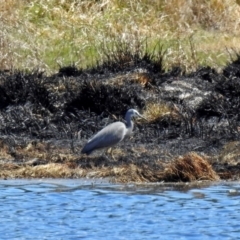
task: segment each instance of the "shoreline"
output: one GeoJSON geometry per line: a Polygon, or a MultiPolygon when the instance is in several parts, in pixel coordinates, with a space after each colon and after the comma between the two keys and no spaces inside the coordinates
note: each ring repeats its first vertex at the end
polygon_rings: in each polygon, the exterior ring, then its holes
{"type": "Polygon", "coordinates": [[[235,60],[224,68],[222,74],[208,67],[202,68],[189,74],[184,74],[180,71],[169,70],[169,72],[156,71],[156,62],[146,63],[143,59],[123,65],[121,71],[105,64],[93,69],[79,70],[73,67],[67,67],[60,69],[58,74],[46,76],[42,73],[35,72],[29,73],[0,71],[0,80],[0,150],[0,178],[78,178],[82,177],[99,178],[110,178],[114,181],[122,183],[133,182],[192,182],[200,180],[230,180],[235,181],[240,179],[240,119],[239,110],[240,68],[239,59],[235,60]],[[132,136],[118,145],[114,149],[114,159],[100,151],[96,151],[93,155],[87,156],[80,154],[81,148],[91,136],[107,125],[115,121],[122,121],[126,110],[132,108],[137,109],[148,121],[136,120],[132,136]]]}

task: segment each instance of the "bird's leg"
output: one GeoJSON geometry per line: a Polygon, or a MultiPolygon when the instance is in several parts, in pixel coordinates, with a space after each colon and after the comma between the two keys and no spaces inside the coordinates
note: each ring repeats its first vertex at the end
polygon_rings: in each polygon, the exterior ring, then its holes
{"type": "Polygon", "coordinates": [[[107,149],[106,152],[107,154],[111,156],[111,157],[114,161],[117,159],[114,158],[113,149],[113,148],[111,147],[107,149]]]}
{"type": "Polygon", "coordinates": [[[111,149],[112,148],[107,148],[107,149],[103,151],[103,156],[109,161],[110,161],[109,157],[109,153],[111,149]]]}
{"type": "Polygon", "coordinates": [[[113,153],[113,148],[111,148],[111,156],[114,161],[116,161],[116,160],[113,153]]]}
{"type": "Polygon", "coordinates": [[[111,154],[112,150],[111,146],[110,149],[109,147],[106,151],[107,154],[111,154]]]}

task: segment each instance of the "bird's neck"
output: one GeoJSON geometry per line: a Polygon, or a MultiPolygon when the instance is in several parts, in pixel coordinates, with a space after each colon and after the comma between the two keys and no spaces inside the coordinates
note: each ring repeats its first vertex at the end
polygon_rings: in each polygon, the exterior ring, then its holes
{"type": "Polygon", "coordinates": [[[125,120],[126,122],[126,126],[128,130],[132,130],[134,125],[133,121],[131,121],[131,117],[130,116],[126,116],[125,120]]]}
{"type": "Polygon", "coordinates": [[[132,120],[131,122],[131,118],[128,122],[127,120],[126,126],[126,130],[127,130],[125,134],[125,137],[129,137],[132,133],[134,124],[132,120]]]}
{"type": "Polygon", "coordinates": [[[126,125],[127,129],[131,129],[132,130],[134,125],[133,121],[130,120],[130,121],[126,123],[126,125]]]}

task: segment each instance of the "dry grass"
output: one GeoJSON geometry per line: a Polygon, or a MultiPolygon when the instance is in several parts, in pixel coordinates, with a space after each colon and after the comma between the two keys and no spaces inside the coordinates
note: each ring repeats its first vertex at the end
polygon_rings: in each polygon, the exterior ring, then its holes
{"type": "Polygon", "coordinates": [[[161,42],[167,50],[165,61],[165,68],[169,68],[173,65],[180,65],[189,71],[195,68],[199,63],[218,67],[224,65],[229,58],[226,48],[239,51],[240,47],[239,22],[240,6],[233,0],[211,0],[207,1],[197,0],[149,1],[144,0],[124,1],[116,0],[112,1],[104,0],[99,1],[41,0],[26,1],[14,0],[0,0],[0,19],[2,23],[0,27],[0,69],[12,68],[31,69],[37,68],[52,73],[60,66],[74,64],[79,67],[84,67],[95,64],[97,60],[105,58],[103,49],[114,51],[113,47],[115,42],[126,42],[135,52],[138,40],[148,39],[148,51],[152,50],[157,42],[161,42]]]}
{"type": "MultiPolygon", "coordinates": [[[[123,157],[127,157],[126,152],[121,149],[115,149],[114,154],[115,160],[109,162],[109,160],[101,157],[91,157],[79,156],[79,154],[70,153],[68,148],[63,148],[62,145],[58,146],[52,144],[40,143],[34,144],[30,143],[25,146],[19,146],[15,147],[15,151],[11,151],[7,144],[1,141],[0,170],[0,178],[78,178],[82,177],[93,178],[108,178],[116,182],[126,183],[131,182],[143,183],[144,182],[157,182],[162,181],[166,182],[206,180],[219,180],[218,176],[213,170],[207,160],[193,152],[172,160],[169,164],[163,161],[159,160],[153,165],[141,162],[139,154],[132,154],[128,153],[128,157],[133,159],[128,163],[124,162],[120,163],[117,159],[121,159],[123,157]]],[[[138,153],[145,152],[146,148],[137,148],[138,153]]],[[[150,158],[152,157],[150,153],[150,158]]]]}
{"type": "MultiPolygon", "coordinates": [[[[84,177],[91,178],[108,178],[115,182],[127,183],[132,182],[138,183],[155,182],[191,182],[201,180],[207,180],[214,181],[219,180],[219,176],[214,171],[208,161],[194,152],[191,152],[168,163],[159,160],[156,162],[154,167],[148,164],[130,163],[109,162],[98,157],[80,157],[73,154],[64,153],[55,154],[55,153],[43,155],[39,158],[34,158],[33,152],[31,155],[33,160],[28,160],[29,156],[28,148],[25,152],[21,151],[24,160],[20,161],[16,161],[13,159],[6,159],[0,162],[0,178],[80,178],[84,177]]],[[[114,155],[118,158],[127,153],[118,152],[114,155]]],[[[137,155],[135,161],[140,161],[137,155]]],[[[16,155],[20,155],[19,151],[16,155]]],[[[42,150],[45,151],[44,147],[42,150]]]]}
{"type": "Polygon", "coordinates": [[[30,165],[21,166],[14,164],[1,164],[0,178],[62,178],[81,178],[85,177],[90,178],[108,178],[115,182],[127,183],[132,182],[140,183],[145,182],[153,182],[159,180],[154,176],[154,172],[150,170],[149,171],[145,171],[133,164],[117,167],[102,167],[86,169],[81,168],[76,166],[74,168],[66,164],[51,163],[42,165],[34,166],[28,166],[30,165]]]}
{"type": "Polygon", "coordinates": [[[170,181],[174,182],[178,181],[189,182],[199,180],[209,180],[214,181],[219,180],[219,176],[216,173],[212,168],[212,167],[207,160],[197,154],[193,152],[187,154],[182,157],[177,158],[176,160],[169,164],[169,166],[165,169],[164,173],[164,177],[165,181],[170,181]]]}
{"type": "Polygon", "coordinates": [[[115,182],[126,183],[133,182],[137,183],[156,182],[192,182],[202,180],[215,181],[220,179],[207,160],[201,157],[197,153],[191,152],[184,156],[176,159],[166,166],[167,167],[163,170],[165,164],[159,163],[162,166],[158,169],[153,169],[146,165],[140,167],[135,164],[129,164],[116,167],[108,168],[110,167],[104,167],[88,173],[88,177],[106,178],[106,177],[110,178],[115,182]]]}
{"type": "Polygon", "coordinates": [[[161,171],[157,171],[152,169],[147,166],[143,167],[140,167],[135,164],[125,164],[127,165],[123,165],[116,167],[111,167],[113,168],[105,167],[101,168],[94,171],[90,171],[87,175],[88,177],[103,178],[110,178],[112,182],[124,183],[128,183],[132,182],[137,183],[156,182],[161,181],[163,176],[163,172],[161,171]]]}
{"type": "Polygon", "coordinates": [[[1,170],[0,173],[0,177],[3,178],[75,178],[86,177],[86,170],[80,169],[78,168],[74,169],[70,168],[65,164],[50,163],[50,164],[35,166],[22,166],[17,167],[16,165],[11,165],[7,170],[6,168],[1,170]]]}
{"type": "Polygon", "coordinates": [[[168,105],[164,103],[148,103],[146,107],[146,109],[143,113],[143,115],[147,118],[149,122],[154,122],[159,121],[166,120],[170,118],[174,118],[176,119],[178,117],[176,111],[174,111],[174,109],[168,105]]]}
{"type": "Polygon", "coordinates": [[[150,84],[151,86],[152,81],[151,77],[146,73],[144,72],[140,72],[138,73],[134,73],[132,77],[133,77],[133,82],[140,84],[143,87],[145,87],[149,85],[150,84]]]}
{"type": "Polygon", "coordinates": [[[19,145],[14,147],[10,147],[9,144],[1,140],[0,143],[0,159],[1,159],[0,163],[5,163],[10,166],[19,166],[26,165],[33,166],[41,164],[52,163],[62,163],[67,164],[70,168],[75,159],[79,156],[72,153],[68,146],[64,147],[59,147],[54,145],[53,143],[51,144],[43,142],[39,142],[35,144],[31,142],[24,146],[19,145]],[[17,160],[18,164],[13,165],[17,160]]]}
{"type": "Polygon", "coordinates": [[[223,148],[218,158],[221,163],[227,163],[232,165],[236,165],[236,164],[240,163],[240,142],[238,141],[234,141],[226,144],[223,148]]]}
{"type": "Polygon", "coordinates": [[[118,74],[118,75],[113,77],[113,78],[108,79],[106,83],[107,85],[122,86],[127,82],[131,82],[139,84],[143,87],[146,87],[147,85],[152,83],[152,79],[151,78],[148,74],[143,72],[138,72],[140,73],[130,73],[126,75],[125,73],[123,74],[118,74]]]}

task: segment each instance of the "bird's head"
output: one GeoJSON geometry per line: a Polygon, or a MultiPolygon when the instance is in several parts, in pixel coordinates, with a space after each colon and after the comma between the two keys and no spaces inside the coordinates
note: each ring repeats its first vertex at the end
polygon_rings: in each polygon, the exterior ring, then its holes
{"type": "Polygon", "coordinates": [[[126,114],[126,116],[129,116],[130,118],[133,117],[139,117],[144,119],[147,120],[147,119],[142,116],[137,110],[133,109],[129,109],[126,114]]]}

